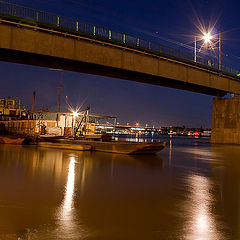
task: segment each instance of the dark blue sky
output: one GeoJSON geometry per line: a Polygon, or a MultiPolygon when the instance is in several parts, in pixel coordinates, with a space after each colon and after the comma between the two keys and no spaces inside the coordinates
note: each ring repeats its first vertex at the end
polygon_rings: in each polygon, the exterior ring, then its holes
{"type": "MultiPolygon", "coordinates": [[[[199,34],[197,27],[198,19],[206,26],[217,21],[215,28],[223,33],[222,47],[223,51],[223,63],[239,69],[240,43],[240,1],[218,1],[194,0],[190,1],[176,0],[161,1],[131,0],[114,1],[108,0],[7,0],[10,2],[66,16],[138,36],[173,46],[170,42],[163,41],[163,39],[173,40],[182,43],[186,43],[193,47],[193,36],[199,34]]],[[[162,87],[149,85],[122,80],[64,71],[64,79],[63,96],[67,95],[74,106],[81,105],[85,106],[90,104],[92,112],[116,115],[121,123],[134,123],[138,122],[144,124],[148,123],[157,126],[184,125],[195,127],[211,127],[211,117],[212,97],[206,95],[162,87]]],[[[37,90],[37,107],[57,110],[57,90],[56,86],[60,81],[60,72],[54,71],[44,68],[0,62],[1,80],[0,96],[6,96],[19,97],[26,106],[30,108],[33,89],[37,90]]]]}

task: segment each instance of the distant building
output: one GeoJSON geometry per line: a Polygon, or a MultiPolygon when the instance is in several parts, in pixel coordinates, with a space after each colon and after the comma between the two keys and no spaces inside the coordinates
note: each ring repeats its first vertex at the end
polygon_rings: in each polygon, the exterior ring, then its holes
{"type": "Polygon", "coordinates": [[[21,116],[22,112],[26,110],[21,108],[20,100],[13,99],[9,97],[7,98],[1,98],[0,101],[0,117],[1,115],[6,116],[21,116]]]}
{"type": "Polygon", "coordinates": [[[189,131],[188,134],[188,136],[196,136],[197,137],[201,135],[202,134],[198,131],[189,131]]]}
{"type": "Polygon", "coordinates": [[[201,136],[210,137],[211,135],[211,130],[204,130],[201,134],[201,136]]]}

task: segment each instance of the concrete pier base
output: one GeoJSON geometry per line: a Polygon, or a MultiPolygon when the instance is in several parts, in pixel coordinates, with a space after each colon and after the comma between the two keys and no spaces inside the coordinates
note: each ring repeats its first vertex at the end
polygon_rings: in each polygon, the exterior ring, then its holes
{"type": "Polygon", "coordinates": [[[240,144],[240,97],[234,97],[236,98],[225,99],[219,98],[215,98],[213,99],[212,122],[212,128],[211,143],[235,144],[240,144]]]}

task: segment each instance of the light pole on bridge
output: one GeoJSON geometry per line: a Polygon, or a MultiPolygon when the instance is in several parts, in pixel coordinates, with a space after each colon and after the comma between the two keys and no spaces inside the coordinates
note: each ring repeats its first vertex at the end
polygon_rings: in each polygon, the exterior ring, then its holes
{"type": "MultiPolygon", "coordinates": [[[[197,41],[203,40],[205,44],[207,44],[211,43],[211,39],[214,37],[211,35],[211,32],[206,32],[205,34],[204,32],[200,40],[197,40],[197,37],[194,38],[194,62],[197,62],[197,41]]],[[[218,69],[221,70],[221,32],[219,32],[218,35],[218,50],[219,54],[218,58],[219,62],[218,64],[218,66],[219,64],[218,69]]]]}
{"type": "Polygon", "coordinates": [[[220,31],[218,36],[219,38],[219,70],[221,70],[221,32],[220,31]]]}

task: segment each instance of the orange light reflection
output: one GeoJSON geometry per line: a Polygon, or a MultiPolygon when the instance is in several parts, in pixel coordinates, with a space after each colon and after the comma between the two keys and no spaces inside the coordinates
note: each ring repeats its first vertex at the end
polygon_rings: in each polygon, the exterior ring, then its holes
{"type": "Polygon", "coordinates": [[[213,197],[210,192],[211,185],[208,178],[201,176],[197,175],[193,175],[189,178],[190,190],[190,199],[188,199],[189,203],[187,205],[187,213],[188,211],[187,217],[188,219],[185,226],[186,235],[186,239],[207,240],[214,239],[218,239],[218,240],[222,239],[220,233],[217,229],[216,218],[211,210],[211,206],[213,201],[213,197]]]}

